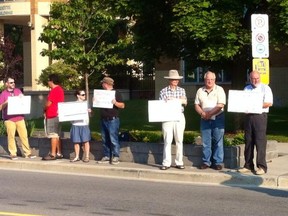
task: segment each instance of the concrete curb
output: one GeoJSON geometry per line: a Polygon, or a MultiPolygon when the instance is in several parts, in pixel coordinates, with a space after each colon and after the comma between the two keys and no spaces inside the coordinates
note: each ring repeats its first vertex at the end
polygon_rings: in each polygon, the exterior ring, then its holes
{"type": "Polygon", "coordinates": [[[26,159],[21,159],[13,161],[6,159],[0,161],[0,169],[19,170],[28,171],[47,172],[83,175],[117,178],[121,178],[137,180],[145,180],[167,182],[214,184],[232,186],[260,187],[279,188],[288,188],[288,175],[279,176],[271,175],[256,176],[252,174],[242,174],[238,173],[234,170],[224,169],[220,172],[211,169],[207,170],[199,170],[194,167],[188,167],[184,170],[179,170],[171,168],[165,171],[160,171],[157,165],[147,165],[123,162],[118,165],[98,164],[94,161],[90,161],[89,163],[85,164],[81,162],[72,164],[66,159],[51,161],[42,161],[37,158],[32,160],[26,159]]]}

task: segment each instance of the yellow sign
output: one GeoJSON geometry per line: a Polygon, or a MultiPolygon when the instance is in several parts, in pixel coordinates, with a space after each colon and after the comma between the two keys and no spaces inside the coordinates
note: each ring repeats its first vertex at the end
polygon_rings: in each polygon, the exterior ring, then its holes
{"type": "Polygon", "coordinates": [[[253,59],[253,70],[257,70],[261,75],[261,82],[265,84],[269,84],[269,71],[270,73],[269,66],[269,60],[267,59],[253,59]]]}

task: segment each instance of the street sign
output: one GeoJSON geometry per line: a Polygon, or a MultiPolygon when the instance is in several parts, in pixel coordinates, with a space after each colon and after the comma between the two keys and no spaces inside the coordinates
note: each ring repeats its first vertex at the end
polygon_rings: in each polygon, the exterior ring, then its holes
{"type": "Polygon", "coordinates": [[[256,31],[267,32],[269,31],[268,16],[267,14],[252,14],[251,17],[251,31],[256,31]]]}
{"type": "Polygon", "coordinates": [[[252,33],[252,54],[253,58],[268,58],[269,56],[269,37],[268,32],[264,32],[254,31],[252,33]]]}
{"type": "Polygon", "coordinates": [[[253,63],[252,63],[253,65],[252,66],[253,70],[257,70],[261,75],[261,82],[267,84],[269,84],[269,71],[270,73],[269,64],[269,59],[253,59],[253,63]]]}

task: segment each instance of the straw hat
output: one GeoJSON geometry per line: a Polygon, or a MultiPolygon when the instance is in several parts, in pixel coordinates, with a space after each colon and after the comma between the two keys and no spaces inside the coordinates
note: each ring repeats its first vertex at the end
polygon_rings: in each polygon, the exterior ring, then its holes
{"type": "Polygon", "coordinates": [[[163,77],[166,79],[182,79],[183,77],[184,76],[179,76],[179,74],[177,70],[169,70],[169,72],[168,76],[163,77]]]}

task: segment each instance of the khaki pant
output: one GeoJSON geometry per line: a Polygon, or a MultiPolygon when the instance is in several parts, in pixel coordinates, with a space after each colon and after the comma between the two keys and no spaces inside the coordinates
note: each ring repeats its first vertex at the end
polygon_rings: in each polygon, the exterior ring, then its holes
{"type": "Polygon", "coordinates": [[[19,137],[21,141],[23,152],[24,150],[24,155],[27,156],[32,153],[31,152],[30,147],[28,139],[27,131],[24,119],[22,120],[15,122],[8,120],[4,121],[7,133],[8,147],[8,149],[10,153],[10,155],[15,155],[15,157],[17,153],[17,149],[15,140],[15,136],[16,130],[17,130],[19,137]]]}

